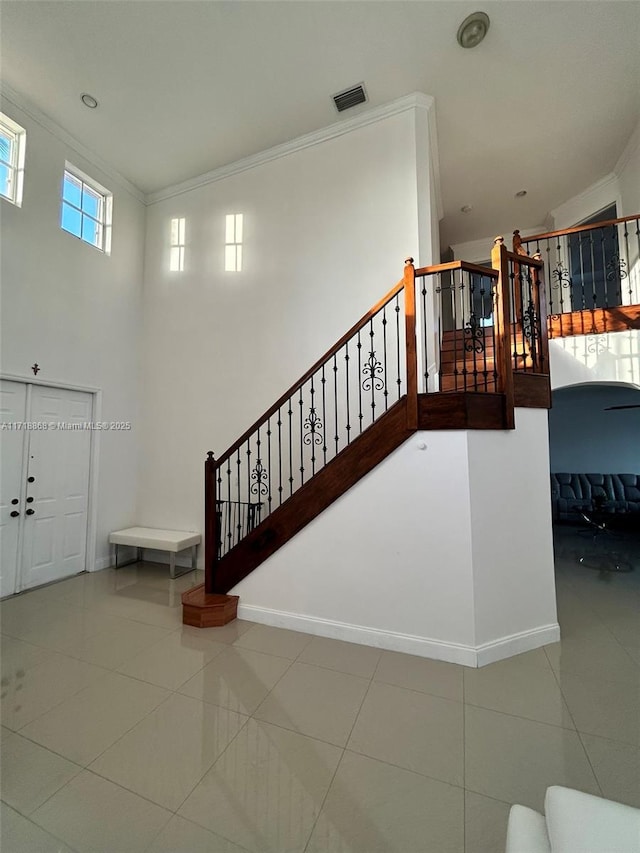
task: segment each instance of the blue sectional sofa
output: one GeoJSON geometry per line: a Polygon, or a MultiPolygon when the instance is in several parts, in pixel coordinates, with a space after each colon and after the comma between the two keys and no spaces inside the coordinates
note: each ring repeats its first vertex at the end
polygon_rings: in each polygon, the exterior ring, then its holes
{"type": "Polygon", "coordinates": [[[640,475],[628,473],[616,474],[582,473],[564,473],[556,472],[551,474],[551,490],[553,521],[577,521],[576,508],[590,509],[594,507],[594,499],[604,495],[605,502],[602,508],[605,512],[618,513],[640,513],[640,475]]]}

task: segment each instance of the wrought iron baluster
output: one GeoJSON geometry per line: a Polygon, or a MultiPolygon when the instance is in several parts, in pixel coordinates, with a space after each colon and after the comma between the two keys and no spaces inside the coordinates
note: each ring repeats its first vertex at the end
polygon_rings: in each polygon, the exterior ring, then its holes
{"type": "Polygon", "coordinates": [[[350,442],[350,433],[351,429],[350,418],[350,404],[349,381],[349,359],[348,340],[345,344],[345,365],[346,397],[346,440],[347,446],[350,442]]]}
{"type": "MultiPolygon", "coordinates": [[[[362,383],[358,380],[358,411],[359,433],[362,433],[363,423],[362,400],[362,383]]],[[[358,377],[362,377],[362,352],[361,333],[358,329],[357,338],[358,366],[358,377]]]]}
{"type": "MultiPolygon", "coordinates": [[[[627,265],[629,265],[630,258],[629,251],[629,236],[628,223],[626,220],[623,225],[624,229],[623,238],[624,236],[624,252],[627,265]]],[[[629,304],[633,304],[631,275],[628,275],[629,293],[629,304]]],[[[620,304],[622,304],[622,281],[620,281],[620,304]]],[[[630,265],[629,270],[630,272],[630,265]]]]}
{"type": "MultiPolygon", "coordinates": [[[[240,485],[241,479],[241,465],[240,448],[238,448],[237,453],[237,506],[240,507],[241,495],[241,489],[240,485]]],[[[241,530],[239,518],[234,518],[234,526],[236,539],[234,544],[236,544],[240,541],[241,535],[241,530]]]]}
{"type": "Polygon", "coordinates": [[[333,359],[334,389],[334,426],[335,454],[337,455],[339,451],[338,413],[338,379],[337,354],[334,354],[333,359]]]}
{"type": "MultiPolygon", "coordinates": [[[[384,374],[386,378],[388,376],[387,367],[387,330],[386,305],[384,305],[382,313],[383,341],[383,358],[384,374]]],[[[388,397],[389,393],[386,381],[383,395],[384,397],[384,407],[386,412],[388,406],[388,397]]]]}
{"type": "Polygon", "coordinates": [[[438,390],[443,392],[443,330],[442,326],[443,308],[443,299],[442,280],[441,273],[437,273],[437,283],[435,289],[437,304],[437,315],[438,333],[437,344],[439,357],[438,368],[438,390]]]}
{"type": "Polygon", "coordinates": [[[325,365],[324,363],[322,366],[321,380],[322,394],[322,437],[323,465],[326,465],[327,461],[327,450],[326,423],[326,388],[325,365]]]}
{"type": "MultiPolygon", "coordinates": [[[[424,377],[424,392],[428,393],[428,382],[429,378],[428,359],[427,330],[427,317],[426,302],[427,286],[426,288],[427,277],[423,275],[422,280],[421,297],[422,295],[422,313],[423,335],[423,349],[424,369],[423,373],[424,377]]],[[[385,365],[385,377],[386,375],[386,363],[385,365]]]]}
{"type": "MultiPolygon", "coordinates": [[[[609,268],[610,261],[607,260],[606,245],[606,228],[600,228],[600,249],[602,257],[602,267],[604,307],[609,307],[608,296],[608,287],[610,266],[609,268]]],[[[595,274],[594,279],[596,290],[597,292],[597,282],[595,282],[595,274]]],[[[615,277],[615,271],[611,270],[615,277]]],[[[603,307],[601,304],[596,307],[603,307]]]]}
{"type": "Polygon", "coordinates": [[[454,345],[453,362],[454,390],[459,390],[458,348],[458,341],[459,329],[457,305],[458,300],[457,295],[457,289],[455,283],[455,273],[453,270],[451,273],[450,291],[450,295],[452,306],[453,330],[453,341],[454,345]]]}
{"type": "Polygon", "coordinates": [[[292,401],[289,397],[288,404],[288,440],[289,462],[289,491],[291,496],[293,492],[293,484],[294,480],[293,475],[293,446],[292,423],[293,410],[292,409],[292,401]]]}
{"type": "Polygon", "coordinates": [[[268,514],[270,514],[272,510],[272,496],[271,485],[272,481],[271,462],[271,437],[272,433],[271,428],[271,418],[269,417],[267,421],[267,467],[268,477],[267,481],[268,485],[268,514]]]}
{"type": "MultiPolygon", "coordinates": [[[[246,451],[247,459],[247,495],[246,502],[250,502],[251,498],[251,454],[250,437],[247,441],[247,453],[246,451]]],[[[243,516],[243,536],[247,534],[245,519],[243,516]]]]}
{"type": "Polygon", "coordinates": [[[282,423],[281,406],[278,409],[278,418],[277,422],[278,432],[278,495],[279,505],[282,505],[282,496],[283,492],[282,479],[282,423]]]}
{"type": "MultiPolygon", "coordinates": [[[[229,457],[227,461],[227,507],[231,507],[231,457],[229,457]]],[[[227,541],[226,544],[226,551],[230,550],[232,546],[232,539],[233,535],[231,526],[229,522],[228,514],[228,510],[227,508],[226,529],[227,530],[226,537],[227,541]]]]}
{"type": "Polygon", "coordinates": [[[597,306],[596,286],[595,281],[595,259],[594,240],[593,231],[586,232],[589,236],[589,237],[591,268],[592,290],[592,302],[591,309],[595,309],[597,306]]]}
{"type": "MultiPolygon", "coordinates": [[[[486,291],[485,280],[486,278],[483,274],[480,278],[480,304],[481,312],[482,334],[483,345],[482,346],[482,370],[484,390],[486,393],[488,390],[487,354],[487,348],[486,319],[486,305],[485,301],[486,291]]],[[[489,288],[490,286],[490,278],[489,280],[489,288]]]]}
{"type": "Polygon", "coordinates": [[[396,329],[396,352],[397,374],[398,401],[401,397],[401,387],[402,383],[401,378],[400,344],[400,313],[399,296],[397,293],[395,299],[396,329]]]}
{"type": "Polygon", "coordinates": [[[300,469],[301,485],[304,484],[304,452],[303,429],[303,399],[302,386],[299,390],[299,423],[300,445],[300,469]]]}
{"type": "MultiPolygon", "coordinates": [[[[580,310],[584,310],[586,307],[585,288],[584,290],[585,279],[583,255],[583,232],[578,232],[578,241],[580,270],[580,310]]],[[[574,310],[576,308],[574,298],[573,299],[574,291],[573,277],[572,274],[569,278],[569,289],[571,300],[571,309],[574,310]]],[[[567,248],[567,252],[569,253],[569,248],[567,248]]]]}

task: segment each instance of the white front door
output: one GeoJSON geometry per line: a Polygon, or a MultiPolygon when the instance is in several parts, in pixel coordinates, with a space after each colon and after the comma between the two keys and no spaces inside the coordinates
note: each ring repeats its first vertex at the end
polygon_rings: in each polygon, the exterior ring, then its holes
{"type": "Polygon", "coordinates": [[[91,430],[78,427],[91,421],[93,397],[90,393],[32,385],[28,419],[34,424],[48,424],[48,429],[31,429],[28,434],[27,468],[25,472],[26,490],[23,530],[23,554],[20,588],[29,588],[80,572],[86,568],[86,554],[91,430]]]}
{"type": "Polygon", "coordinates": [[[25,491],[22,473],[25,442],[27,435],[22,425],[26,420],[26,407],[27,389],[24,383],[2,380],[0,384],[0,417],[2,425],[0,429],[0,596],[13,594],[16,590],[21,528],[23,521],[25,491]]]}

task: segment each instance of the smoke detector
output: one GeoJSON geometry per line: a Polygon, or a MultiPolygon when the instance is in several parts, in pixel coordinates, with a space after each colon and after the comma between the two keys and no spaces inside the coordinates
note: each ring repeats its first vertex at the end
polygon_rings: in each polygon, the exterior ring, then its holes
{"type": "Polygon", "coordinates": [[[463,21],[458,30],[457,35],[457,40],[461,47],[466,48],[473,48],[480,44],[486,35],[490,25],[490,21],[487,14],[479,11],[471,14],[463,21]]]}
{"type": "Polygon", "coordinates": [[[367,101],[368,99],[363,83],[350,87],[332,96],[335,105],[338,112],[344,111],[367,101]]]}

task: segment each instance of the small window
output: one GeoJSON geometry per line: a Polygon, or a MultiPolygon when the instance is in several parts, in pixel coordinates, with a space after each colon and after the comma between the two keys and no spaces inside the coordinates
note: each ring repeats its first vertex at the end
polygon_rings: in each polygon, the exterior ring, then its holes
{"type": "Polygon", "coordinates": [[[25,130],[3,113],[0,112],[0,195],[17,206],[21,206],[22,200],[26,135],[25,130]]]}
{"type": "Polygon", "coordinates": [[[225,271],[231,271],[238,272],[242,270],[242,251],[243,229],[243,214],[228,214],[226,218],[225,259],[225,271]]]}
{"type": "Polygon", "coordinates": [[[64,174],[62,194],[61,225],[62,229],[106,253],[110,252],[112,197],[110,192],[74,167],[67,163],[64,174]]]}
{"type": "Polygon", "coordinates": [[[171,220],[170,253],[169,270],[173,272],[180,272],[184,271],[186,236],[186,222],[185,218],[174,218],[171,220]]]}

